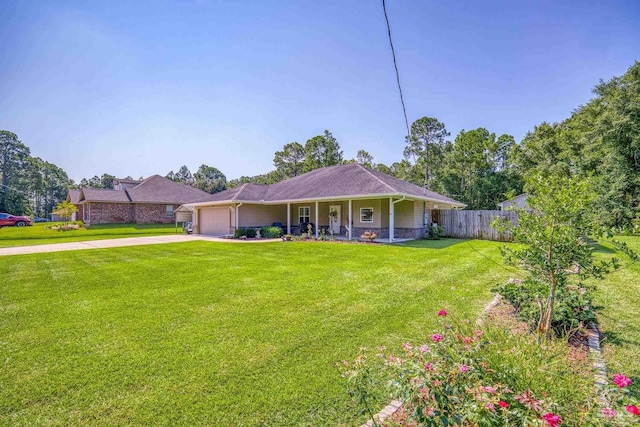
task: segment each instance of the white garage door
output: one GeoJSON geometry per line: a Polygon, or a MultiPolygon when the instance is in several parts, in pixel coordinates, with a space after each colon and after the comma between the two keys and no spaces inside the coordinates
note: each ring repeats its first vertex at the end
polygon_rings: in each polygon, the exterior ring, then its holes
{"type": "Polygon", "coordinates": [[[205,208],[200,210],[200,233],[209,235],[220,236],[226,235],[230,233],[230,209],[227,207],[223,207],[219,208],[205,208]]]}

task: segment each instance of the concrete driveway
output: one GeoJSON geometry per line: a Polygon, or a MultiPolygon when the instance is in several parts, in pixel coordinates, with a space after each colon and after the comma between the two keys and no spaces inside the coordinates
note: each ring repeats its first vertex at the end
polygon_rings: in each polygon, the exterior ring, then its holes
{"type": "Polygon", "coordinates": [[[146,245],[163,244],[170,243],[194,241],[209,241],[231,243],[265,243],[269,242],[280,241],[279,239],[243,240],[227,239],[198,235],[176,234],[178,235],[150,236],[99,240],[76,242],[49,244],[0,248],[0,256],[16,255],[65,251],[81,250],[146,245]]]}

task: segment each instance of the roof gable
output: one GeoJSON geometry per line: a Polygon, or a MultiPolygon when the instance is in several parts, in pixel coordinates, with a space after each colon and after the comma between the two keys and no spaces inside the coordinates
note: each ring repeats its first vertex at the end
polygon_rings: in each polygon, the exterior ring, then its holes
{"type": "Polygon", "coordinates": [[[73,204],[77,204],[80,202],[82,193],[81,190],[75,189],[69,189],[68,192],[67,199],[65,199],[69,202],[73,204]]]}

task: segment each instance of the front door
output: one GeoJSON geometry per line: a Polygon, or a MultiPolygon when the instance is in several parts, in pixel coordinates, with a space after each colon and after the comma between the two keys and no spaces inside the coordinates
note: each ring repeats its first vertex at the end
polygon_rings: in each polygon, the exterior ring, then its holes
{"type": "Polygon", "coordinates": [[[330,223],[330,232],[333,234],[340,234],[341,222],[341,205],[332,205],[329,207],[330,223]]]}

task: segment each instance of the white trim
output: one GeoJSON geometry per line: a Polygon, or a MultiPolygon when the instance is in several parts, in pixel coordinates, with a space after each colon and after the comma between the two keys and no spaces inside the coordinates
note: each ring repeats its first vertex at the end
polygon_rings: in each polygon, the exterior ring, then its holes
{"type": "Polygon", "coordinates": [[[239,229],[239,207],[243,205],[243,203],[242,202],[236,205],[235,206],[235,230],[239,229]]]}
{"type": "Polygon", "coordinates": [[[315,203],[315,238],[318,239],[319,235],[319,203],[317,200],[315,203]]]}
{"type": "Polygon", "coordinates": [[[227,205],[236,203],[275,205],[290,203],[298,204],[303,203],[309,203],[317,201],[342,201],[366,199],[382,199],[390,197],[403,197],[407,200],[418,200],[427,201],[462,208],[468,206],[460,203],[438,199],[403,193],[380,193],[373,194],[334,196],[298,199],[287,199],[271,201],[241,200],[227,200],[208,202],[186,203],[183,205],[194,206],[204,206],[227,205]]]}
{"type": "Polygon", "coordinates": [[[352,216],[352,201],[350,198],[348,201],[348,240],[352,240],[352,227],[353,229],[352,223],[353,225],[352,216]]]}
{"type": "Polygon", "coordinates": [[[372,223],[375,221],[373,220],[374,208],[372,207],[364,207],[360,208],[360,223],[372,223]],[[370,210],[371,212],[371,219],[367,221],[363,220],[363,210],[370,210]]]}
{"type": "Polygon", "coordinates": [[[291,233],[291,208],[290,203],[287,203],[287,234],[290,235],[291,233]]]}

